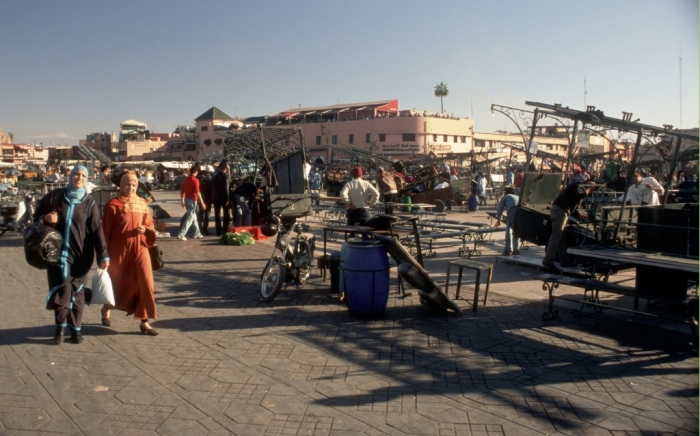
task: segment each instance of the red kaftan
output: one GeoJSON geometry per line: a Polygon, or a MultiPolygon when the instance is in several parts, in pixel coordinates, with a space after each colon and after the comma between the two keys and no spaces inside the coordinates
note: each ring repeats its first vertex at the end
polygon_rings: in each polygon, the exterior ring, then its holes
{"type": "Polygon", "coordinates": [[[127,315],[134,314],[135,319],[155,319],[157,315],[154,293],[154,284],[150,256],[147,248],[155,243],[155,235],[154,224],[151,212],[146,202],[137,196],[125,197],[120,195],[108,202],[105,208],[102,219],[104,235],[107,242],[110,264],[108,270],[112,283],[115,295],[116,309],[126,311],[127,315]],[[139,234],[136,228],[142,225],[147,229],[145,234],[139,234]]]}

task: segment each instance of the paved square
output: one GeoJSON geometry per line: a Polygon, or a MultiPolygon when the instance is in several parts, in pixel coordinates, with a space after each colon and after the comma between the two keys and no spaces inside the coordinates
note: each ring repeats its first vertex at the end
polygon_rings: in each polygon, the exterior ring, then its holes
{"type": "MultiPolygon", "coordinates": [[[[467,300],[458,300],[463,316],[438,314],[420,304],[417,295],[399,298],[393,285],[385,317],[376,321],[352,318],[345,307],[315,273],[310,282],[298,290],[292,285],[270,304],[260,301],[257,283],[272,246],[268,240],[249,247],[218,246],[216,237],[185,241],[161,240],[167,267],[155,274],[159,319],[152,324],[162,334],[153,338],[138,333],[138,321],[113,311],[112,327],[102,327],[98,307],[86,308],[83,345],[51,346],[53,314],[43,309],[47,289],[45,273],[25,265],[21,239],[9,233],[0,239],[1,301],[5,310],[0,320],[0,434],[112,434],[367,435],[494,435],[563,434],[627,435],[640,434],[698,435],[698,357],[688,349],[688,328],[610,311],[576,318],[567,305],[559,302],[561,318],[546,323],[540,318],[546,307],[545,293],[533,279],[536,271],[497,262],[487,304],[474,314],[467,300]]],[[[443,284],[447,259],[455,259],[456,247],[443,248],[425,265],[443,284]]],[[[480,261],[492,263],[504,244],[502,240],[485,249],[480,261]]],[[[171,234],[180,216],[177,203],[166,208],[177,218],[169,220],[171,234]]],[[[469,277],[466,273],[462,297],[470,299],[469,277]]],[[[483,213],[470,215],[470,220],[487,218],[483,213]]]]}

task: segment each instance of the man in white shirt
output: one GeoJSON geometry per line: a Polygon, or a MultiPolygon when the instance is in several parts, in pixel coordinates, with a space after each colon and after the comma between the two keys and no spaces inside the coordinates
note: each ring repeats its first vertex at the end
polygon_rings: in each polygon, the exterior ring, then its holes
{"type": "Polygon", "coordinates": [[[436,186],[435,184],[434,190],[448,188],[450,185],[445,178],[441,178],[439,183],[436,186]]]}
{"type": "Polygon", "coordinates": [[[366,181],[362,179],[362,168],[358,167],[352,169],[352,175],[353,179],[345,184],[341,191],[340,196],[347,204],[347,209],[346,216],[348,225],[365,225],[370,218],[369,208],[375,205],[379,199],[379,193],[376,188],[366,181]]]}
{"type": "Polygon", "coordinates": [[[643,177],[642,171],[636,170],[632,178],[633,183],[628,190],[627,199],[630,205],[656,205],[660,204],[658,195],[664,195],[664,188],[654,177],[643,177]]]}

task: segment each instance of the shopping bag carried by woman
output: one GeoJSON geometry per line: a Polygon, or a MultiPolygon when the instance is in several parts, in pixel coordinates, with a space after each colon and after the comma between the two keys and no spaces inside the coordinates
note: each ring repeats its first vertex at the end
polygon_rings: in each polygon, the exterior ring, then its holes
{"type": "Polygon", "coordinates": [[[115,302],[111,280],[106,270],[102,269],[97,269],[97,272],[93,278],[92,285],[92,295],[91,304],[108,304],[114,306],[115,302]]]}

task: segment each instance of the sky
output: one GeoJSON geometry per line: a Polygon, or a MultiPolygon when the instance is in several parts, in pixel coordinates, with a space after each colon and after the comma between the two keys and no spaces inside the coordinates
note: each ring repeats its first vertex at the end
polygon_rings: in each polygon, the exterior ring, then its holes
{"type": "Polygon", "coordinates": [[[146,123],[152,132],[172,132],[177,125],[193,125],[196,118],[214,105],[232,117],[269,115],[292,108],[399,99],[399,108],[440,112],[440,99],[434,96],[435,84],[446,83],[450,94],[444,99],[444,112],[474,119],[475,132],[516,131],[514,124],[501,114],[491,115],[491,103],[530,110],[525,101],[559,104],[581,110],[591,104],[609,116],[622,118],[622,111],[631,112],[645,124],[698,128],[698,0],[492,0],[421,1],[416,0],[290,1],[164,1],[2,0],[0,4],[0,128],[15,135],[14,143],[73,144],[90,132],[118,132],[120,122],[131,118],[146,123]]]}

